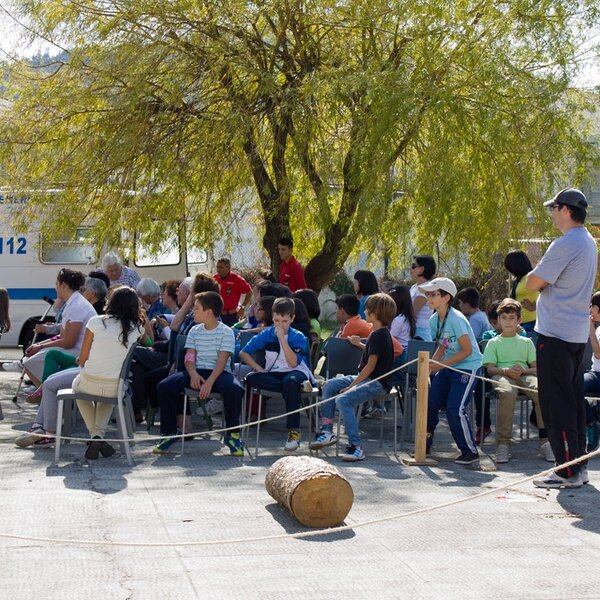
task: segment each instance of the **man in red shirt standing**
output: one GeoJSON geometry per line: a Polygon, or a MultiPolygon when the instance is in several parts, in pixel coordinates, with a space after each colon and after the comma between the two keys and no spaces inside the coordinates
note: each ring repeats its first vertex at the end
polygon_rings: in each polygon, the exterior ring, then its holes
{"type": "Polygon", "coordinates": [[[308,288],[304,276],[304,272],[303,268],[293,255],[293,240],[288,237],[284,237],[279,240],[278,247],[278,251],[281,261],[279,276],[279,283],[288,286],[293,293],[298,290],[308,288]]]}
{"type": "Polygon", "coordinates": [[[245,310],[252,300],[252,291],[251,287],[245,279],[239,275],[231,271],[231,263],[230,259],[226,257],[222,257],[217,262],[217,273],[213,276],[220,287],[220,294],[223,299],[224,305],[221,315],[222,322],[231,327],[240,319],[244,316],[245,310]],[[240,301],[242,295],[246,295],[242,304],[240,301]]]}

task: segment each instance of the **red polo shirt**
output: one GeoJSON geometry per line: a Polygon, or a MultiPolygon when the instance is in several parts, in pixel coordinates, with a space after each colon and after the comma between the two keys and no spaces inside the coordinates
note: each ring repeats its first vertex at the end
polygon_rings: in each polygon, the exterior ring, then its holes
{"type": "Polygon", "coordinates": [[[279,279],[279,283],[286,285],[293,292],[298,291],[296,290],[307,288],[306,282],[304,278],[304,272],[303,268],[293,255],[288,262],[282,261],[280,266],[279,279]]]}
{"type": "Polygon", "coordinates": [[[241,295],[251,293],[251,287],[244,278],[234,272],[230,271],[224,279],[217,273],[213,276],[220,286],[220,291],[224,304],[223,311],[229,311],[237,308],[239,304],[241,295]]]}

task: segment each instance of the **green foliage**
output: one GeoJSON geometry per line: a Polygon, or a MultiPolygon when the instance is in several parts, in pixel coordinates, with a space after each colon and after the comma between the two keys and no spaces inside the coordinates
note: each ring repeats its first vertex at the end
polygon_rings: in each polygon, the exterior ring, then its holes
{"type": "Polygon", "coordinates": [[[18,0],[32,24],[70,49],[50,73],[24,61],[10,67],[8,82],[12,108],[0,113],[2,185],[14,189],[61,189],[61,194],[37,195],[20,217],[22,226],[41,216],[48,231],[71,230],[84,219],[94,224],[96,239],[115,245],[122,243],[122,231],[139,232],[147,244],[159,246],[166,222],[186,223],[196,245],[208,245],[230,234],[230,225],[243,208],[254,207],[274,269],[278,267],[275,245],[278,236],[292,232],[309,281],[319,289],[353,253],[387,247],[393,265],[399,263],[410,246],[427,252],[439,241],[481,265],[512,238],[537,236],[547,227],[540,201],[562,184],[580,184],[586,167],[598,159],[581,116],[595,104],[569,87],[577,65],[573,40],[578,28],[598,23],[597,3],[575,0],[518,1],[506,3],[471,0],[260,1],[222,0],[218,2],[122,0],[114,6],[99,2],[65,3],[60,0],[18,0]]]}
{"type": "Polygon", "coordinates": [[[339,271],[332,279],[329,285],[330,289],[334,292],[336,298],[344,294],[355,294],[353,283],[350,277],[346,273],[345,271],[339,271]]]}

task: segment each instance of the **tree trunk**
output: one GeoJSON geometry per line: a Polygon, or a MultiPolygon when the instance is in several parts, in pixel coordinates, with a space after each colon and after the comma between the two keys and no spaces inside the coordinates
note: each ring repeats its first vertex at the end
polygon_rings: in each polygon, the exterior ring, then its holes
{"type": "Polygon", "coordinates": [[[275,462],[266,473],[265,486],[269,494],[278,502],[288,509],[304,526],[317,528],[337,526],[342,523],[350,511],[353,500],[353,492],[349,483],[336,468],[323,460],[311,457],[284,457],[275,462]]]}

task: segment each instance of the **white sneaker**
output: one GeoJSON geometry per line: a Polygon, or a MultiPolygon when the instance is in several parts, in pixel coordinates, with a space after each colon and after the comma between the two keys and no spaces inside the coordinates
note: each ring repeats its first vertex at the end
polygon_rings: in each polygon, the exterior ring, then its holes
{"type": "Polygon", "coordinates": [[[8,362],[2,363],[2,369],[7,372],[15,372],[19,373],[23,371],[23,365],[21,361],[11,361],[13,362],[8,362]]]}
{"type": "Polygon", "coordinates": [[[534,480],[533,482],[534,486],[541,488],[550,489],[575,488],[580,488],[583,484],[581,474],[579,473],[569,478],[564,478],[558,475],[554,472],[551,472],[547,477],[542,480],[534,480]]]}
{"type": "Polygon", "coordinates": [[[583,465],[580,471],[580,474],[582,481],[583,484],[588,484],[589,482],[589,477],[587,469],[587,467],[583,465]]]}
{"type": "Polygon", "coordinates": [[[316,450],[333,445],[337,442],[337,436],[331,431],[323,429],[317,436],[314,441],[309,443],[309,448],[312,450],[316,450]]]}
{"type": "Polygon", "coordinates": [[[555,458],[549,441],[545,441],[540,447],[540,452],[545,461],[555,463],[555,458]]]}
{"type": "Polygon", "coordinates": [[[20,392],[24,393],[27,395],[31,394],[37,390],[37,386],[33,385],[28,385],[22,386],[20,392]]]}
{"type": "Polygon", "coordinates": [[[496,463],[505,463],[509,462],[510,457],[509,450],[509,446],[506,444],[501,444],[497,446],[496,455],[496,463]]]}
{"type": "Polygon", "coordinates": [[[287,440],[283,449],[288,452],[293,452],[297,450],[300,445],[301,435],[299,431],[295,430],[289,430],[287,440]]]}

